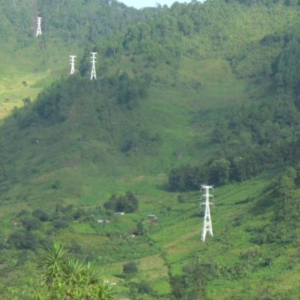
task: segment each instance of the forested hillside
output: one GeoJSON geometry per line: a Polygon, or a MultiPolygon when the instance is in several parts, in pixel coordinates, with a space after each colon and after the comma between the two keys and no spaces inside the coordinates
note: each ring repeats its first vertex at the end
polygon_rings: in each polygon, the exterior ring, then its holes
{"type": "Polygon", "coordinates": [[[231,1],[215,0],[149,8],[136,10],[116,1],[92,0],[4,1],[0,2],[0,87],[1,122],[0,133],[0,289],[5,299],[56,299],[62,296],[80,300],[90,292],[91,299],[185,299],[299,299],[297,280],[300,266],[298,255],[300,229],[298,225],[300,171],[299,162],[300,102],[299,95],[300,7],[298,1],[231,1]],[[216,188],[215,208],[211,209],[215,236],[201,242],[199,236],[203,220],[200,190],[202,184],[210,184],[216,188]],[[91,63],[90,52],[97,52],[97,80],[90,80],[91,63]],[[70,76],[69,55],[76,55],[76,73],[70,76]],[[37,17],[42,17],[42,36],[35,37],[37,17]]]}

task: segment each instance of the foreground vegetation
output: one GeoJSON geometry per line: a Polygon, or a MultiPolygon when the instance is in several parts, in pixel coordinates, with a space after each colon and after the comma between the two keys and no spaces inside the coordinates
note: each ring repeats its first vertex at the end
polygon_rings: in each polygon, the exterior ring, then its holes
{"type": "Polygon", "coordinates": [[[84,265],[78,261],[70,258],[66,249],[62,246],[56,243],[45,247],[43,255],[40,260],[39,267],[42,271],[41,280],[21,292],[19,296],[23,299],[79,299],[93,299],[108,300],[113,299],[113,292],[109,286],[99,280],[99,276],[94,270],[90,263],[84,265]]]}

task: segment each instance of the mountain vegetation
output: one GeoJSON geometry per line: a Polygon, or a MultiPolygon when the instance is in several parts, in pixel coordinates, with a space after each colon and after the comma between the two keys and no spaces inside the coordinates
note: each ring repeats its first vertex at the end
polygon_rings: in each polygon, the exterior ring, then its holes
{"type": "Polygon", "coordinates": [[[0,106],[0,278],[0,294],[5,299],[116,299],[126,297],[135,300],[165,299],[268,300],[299,299],[298,277],[300,266],[299,255],[300,161],[300,100],[299,96],[300,4],[298,0],[277,1],[211,0],[151,8],[136,10],[114,0],[14,0],[0,2],[0,106]],[[211,207],[214,235],[202,243],[199,237],[203,220],[203,210],[199,193],[202,183],[215,186],[215,207],[211,207]],[[90,52],[97,52],[97,80],[90,80],[90,52]],[[76,54],[76,74],[69,76],[68,57],[76,54]],[[37,16],[42,17],[42,36],[35,37],[37,16]]]}

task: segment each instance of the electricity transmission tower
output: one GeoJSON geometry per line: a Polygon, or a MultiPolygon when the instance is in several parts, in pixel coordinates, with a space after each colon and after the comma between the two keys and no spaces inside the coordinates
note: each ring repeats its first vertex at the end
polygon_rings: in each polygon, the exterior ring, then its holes
{"type": "Polygon", "coordinates": [[[74,55],[70,55],[70,64],[71,68],[70,71],[70,75],[74,74],[75,72],[75,60],[76,56],[74,55]]]}
{"type": "Polygon", "coordinates": [[[204,205],[205,205],[205,211],[203,229],[201,238],[204,243],[206,236],[207,232],[210,233],[211,236],[213,236],[212,222],[211,218],[210,209],[210,205],[213,204],[209,200],[210,197],[213,197],[214,196],[209,193],[209,190],[213,188],[213,186],[210,186],[202,185],[202,190],[204,190],[203,198],[204,196],[205,198],[205,202],[201,204],[204,205]]]}
{"type": "Polygon", "coordinates": [[[42,35],[41,23],[42,19],[41,17],[37,17],[37,26],[36,37],[40,35],[42,35]]]}
{"type": "Polygon", "coordinates": [[[95,68],[96,62],[96,58],[97,52],[91,52],[91,56],[92,54],[91,59],[92,67],[91,72],[91,76],[90,78],[91,80],[96,79],[96,66],[95,68]]]}

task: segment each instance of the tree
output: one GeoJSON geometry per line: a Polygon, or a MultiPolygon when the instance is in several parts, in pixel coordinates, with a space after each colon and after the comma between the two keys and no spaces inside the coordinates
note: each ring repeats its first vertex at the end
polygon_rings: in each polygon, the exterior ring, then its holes
{"type": "Polygon", "coordinates": [[[298,224],[300,204],[299,197],[299,192],[296,191],[296,186],[295,181],[297,177],[297,171],[293,168],[288,168],[285,173],[280,176],[277,182],[275,201],[276,203],[276,214],[278,219],[286,222],[290,225],[298,224]]]}
{"type": "Polygon", "coordinates": [[[292,168],[290,168],[279,178],[278,182],[278,186],[277,191],[280,197],[281,197],[280,201],[284,200],[284,201],[286,204],[291,197],[293,192],[293,191],[295,188],[295,181],[297,174],[296,175],[296,170],[292,168]]]}
{"type": "Polygon", "coordinates": [[[217,185],[221,185],[225,184],[229,181],[230,169],[231,165],[229,161],[225,159],[221,158],[214,161],[213,162],[209,167],[211,177],[210,180],[213,183],[217,185]]]}
{"type": "Polygon", "coordinates": [[[209,277],[211,275],[215,276],[215,268],[214,264],[208,264],[202,263],[197,259],[188,265],[184,266],[182,275],[175,275],[170,277],[170,282],[172,293],[172,299],[185,300],[205,299],[205,285],[206,277],[209,277]]]}
{"type": "Polygon", "coordinates": [[[238,156],[233,159],[233,167],[232,174],[231,174],[233,179],[239,181],[243,181],[246,177],[246,173],[245,160],[242,156],[238,156]]]}
{"type": "Polygon", "coordinates": [[[114,193],[109,200],[105,204],[104,202],[104,207],[109,210],[112,210],[116,212],[123,212],[130,213],[134,212],[138,210],[139,202],[139,201],[135,195],[130,191],[129,191],[123,196],[118,196],[114,193]]]}

